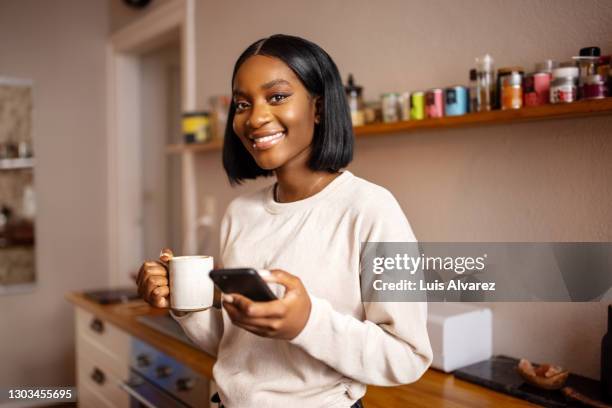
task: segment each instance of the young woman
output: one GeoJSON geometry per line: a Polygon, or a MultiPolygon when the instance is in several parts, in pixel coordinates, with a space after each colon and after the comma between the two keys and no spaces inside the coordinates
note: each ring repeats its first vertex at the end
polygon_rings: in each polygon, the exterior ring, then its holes
{"type": "MultiPolygon", "coordinates": [[[[250,267],[272,270],[269,280],[285,286],[285,297],[272,302],[255,302],[236,294],[224,295],[222,310],[211,309],[175,317],[190,338],[203,349],[218,358],[213,370],[222,403],[226,407],[359,407],[367,384],[394,385],[416,381],[430,365],[432,354],[426,328],[426,303],[369,303],[362,299],[360,287],[360,246],[362,242],[416,241],[409,223],[391,193],[344,170],[352,159],[353,137],[348,107],[338,69],[328,54],[312,42],[293,36],[275,35],[255,42],[244,51],[235,64],[232,79],[233,102],[230,109],[223,153],[224,166],[232,185],[261,176],[275,176],[277,182],[255,193],[237,198],[229,205],[221,225],[221,262],[225,268],[250,267]]],[[[139,286],[142,296],[153,305],[167,308],[169,291],[164,263],[148,262],[141,267],[139,286]]]]}

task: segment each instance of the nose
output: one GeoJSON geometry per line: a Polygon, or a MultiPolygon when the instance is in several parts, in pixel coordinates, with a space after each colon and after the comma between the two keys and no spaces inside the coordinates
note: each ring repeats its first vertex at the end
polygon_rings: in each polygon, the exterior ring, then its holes
{"type": "Polygon", "coordinates": [[[253,129],[257,129],[260,128],[271,121],[272,117],[271,113],[267,105],[263,103],[255,103],[251,110],[251,114],[247,121],[247,126],[253,129]]]}

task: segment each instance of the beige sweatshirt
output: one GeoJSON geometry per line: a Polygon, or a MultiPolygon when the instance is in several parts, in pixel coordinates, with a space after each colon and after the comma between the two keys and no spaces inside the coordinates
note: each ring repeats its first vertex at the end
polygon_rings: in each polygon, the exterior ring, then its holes
{"type": "Polygon", "coordinates": [[[431,364],[432,354],[426,327],[427,312],[426,303],[364,303],[361,298],[360,283],[360,243],[370,241],[415,241],[415,236],[398,203],[389,191],[345,171],[322,191],[306,199],[290,203],[276,203],[273,198],[273,186],[236,199],[229,206],[221,224],[221,261],[224,267],[251,267],[261,269],[282,269],[300,277],[312,300],[311,314],[303,331],[291,341],[262,338],[233,325],[226,312],[215,309],[192,313],[176,319],[191,339],[203,349],[218,358],[212,371],[225,407],[349,407],[366,393],[366,384],[397,385],[416,381],[431,364]]]}

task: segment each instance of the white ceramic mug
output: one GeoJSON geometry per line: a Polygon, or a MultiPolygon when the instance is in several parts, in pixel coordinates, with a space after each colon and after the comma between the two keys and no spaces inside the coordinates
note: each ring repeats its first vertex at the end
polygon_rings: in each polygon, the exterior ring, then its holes
{"type": "Polygon", "coordinates": [[[209,277],[209,273],[213,268],[213,256],[180,256],[178,257],[173,257],[169,262],[170,307],[174,310],[183,311],[193,311],[204,310],[213,306],[214,284],[209,277]]]}

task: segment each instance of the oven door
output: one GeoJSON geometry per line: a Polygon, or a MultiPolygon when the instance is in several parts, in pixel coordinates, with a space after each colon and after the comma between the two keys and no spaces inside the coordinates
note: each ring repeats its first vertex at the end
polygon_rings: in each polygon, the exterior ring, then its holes
{"type": "Polygon", "coordinates": [[[119,384],[120,388],[130,395],[130,408],[189,408],[189,406],[176,399],[169,393],[158,387],[147,380],[135,371],[131,369],[130,379],[119,384]]]}

